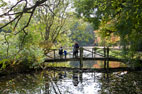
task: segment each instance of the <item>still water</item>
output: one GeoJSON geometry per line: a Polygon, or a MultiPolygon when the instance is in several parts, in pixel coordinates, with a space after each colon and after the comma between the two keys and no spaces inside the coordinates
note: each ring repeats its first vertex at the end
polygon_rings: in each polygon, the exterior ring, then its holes
{"type": "MultiPolygon", "coordinates": [[[[43,70],[45,71],[36,72],[28,74],[22,74],[6,76],[0,78],[0,94],[142,94],[142,73],[141,71],[133,72],[124,71],[122,72],[103,73],[91,72],[85,72],[81,71],[79,72],[75,70],[65,71],[59,71],[47,70],[43,70]]],[[[90,67],[95,67],[99,68],[102,65],[96,65],[92,64],[92,66],[89,63],[90,67]]],[[[116,63],[116,66],[112,63],[111,67],[118,66],[118,63],[116,63]]],[[[83,65],[86,67],[87,67],[87,65],[83,65]]]]}
{"type": "MultiPolygon", "coordinates": [[[[80,68],[80,61],[70,61],[66,62],[57,62],[51,63],[53,62],[49,63],[50,62],[44,64],[47,66],[56,67],[69,67],[76,68],[80,68]]],[[[92,60],[88,60],[90,61],[83,61],[83,68],[104,68],[104,62],[106,61],[102,61],[96,60],[98,61],[92,60]]],[[[109,61],[109,68],[114,68],[123,67],[127,67],[124,63],[115,61],[109,61]]],[[[107,60],[106,63],[108,63],[107,60]]]]}

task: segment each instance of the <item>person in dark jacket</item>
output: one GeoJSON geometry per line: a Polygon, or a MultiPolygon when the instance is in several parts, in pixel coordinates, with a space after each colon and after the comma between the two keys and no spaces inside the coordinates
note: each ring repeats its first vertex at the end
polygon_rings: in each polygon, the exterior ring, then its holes
{"type": "Polygon", "coordinates": [[[60,60],[62,58],[63,54],[63,48],[61,46],[59,50],[60,60]]]}
{"type": "Polygon", "coordinates": [[[75,43],[73,50],[73,57],[77,57],[76,58],[78,57],[78,53],[79,45],[78,43],[75,43]]]}

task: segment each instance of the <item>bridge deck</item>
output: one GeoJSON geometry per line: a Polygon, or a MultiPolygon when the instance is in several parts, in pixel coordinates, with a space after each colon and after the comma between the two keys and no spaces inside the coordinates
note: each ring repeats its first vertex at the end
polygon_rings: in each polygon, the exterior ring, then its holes
{"type": "MultiPolygon", "coordinates": [[[[66,58],[59,59],[61,58],[57,58],[55,59],[45,59],[45,62],[58,62],[71,61],[79,61],[81,59],[79,58],[68,58],[64,59],[66,58]]],[[[122,59],[112,58],[99,57],[93,58],[89,57],[87,58],[83,58],[83,60],[103,60],[116,61],[124,61],[122,59]]]]}

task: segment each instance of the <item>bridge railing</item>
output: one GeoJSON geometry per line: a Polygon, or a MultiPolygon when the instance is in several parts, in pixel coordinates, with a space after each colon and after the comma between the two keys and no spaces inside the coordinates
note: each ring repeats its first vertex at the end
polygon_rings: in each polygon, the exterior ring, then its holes
{"type": "MultiPolygon", "coordinates": [[[[120,58],[121,56],[121,49],[119,49],[108,47],[91,47],[93,48],[87,47],[80,47],[78,50],[78,57],[81,58],[92,58],[99,57],[110,58],[108,57],[115,58],[120,58]]],[[[49,49],[49,53],[46,54],[46,56],[50,59],[57,59],[61,58],[59,54],[59,49],[49,49]]],[[[62,49],[67,51],[67,55],[66,58],[73,58],[73,47],[68,47],[70,48],[64,48],[62,49]]],[[[65,55],[63,54],[62,58],[65,58],[65,55]]]]}
{"type": "MultiPolygon", "coordinates": [[[[49,50],[47,54],[46,53],[47,58],[52,59],[56,59],[60,58],[59,51],[59,49],[47,49],[49,50]]],[[[72,47],[67,47],[69,48],[64,48],[62,49],[67,51],[67,58],[71,58],[73,55],[73,51],[72,47]]],[[[63,54],[62,57],[63,58],[66,56],[63,54]]]]}
{"type": "Polygon", "coordinates": [[[110,48],[110,56],[115,58],[122,59],[122,50],[120,49],[114,48],[110,48]]]}
{"type": "Polygon", "coordinates": [[[96,54],[97,54],[104,57],[115,58],[122,58],[122,53],[121,55],[122,50],[120,48],[106,47],[101,48],[95,47],[97,48],[94,48],[96,52],[96,54]]]}

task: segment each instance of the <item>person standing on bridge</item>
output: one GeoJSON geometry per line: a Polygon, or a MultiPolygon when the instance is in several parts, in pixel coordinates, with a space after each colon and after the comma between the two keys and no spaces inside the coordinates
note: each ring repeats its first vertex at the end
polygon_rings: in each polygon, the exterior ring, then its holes
{"type": "Polygon", "coordinates": [[[68,51],[64,50],[65,59],[66,59],[67,53],[67,52],[68,51]]]}
{"type": "Polygon", "coordinates": [[[60,60],[62,58],[63,52],[63,48],[61,46],[59,50],[60,60]]]}
{"type": "Polygon", "coordinates": [[[73,50],[73,57],[78,57],[78,53],[79,45],[78,43],[75,43],[73,50]]]}

